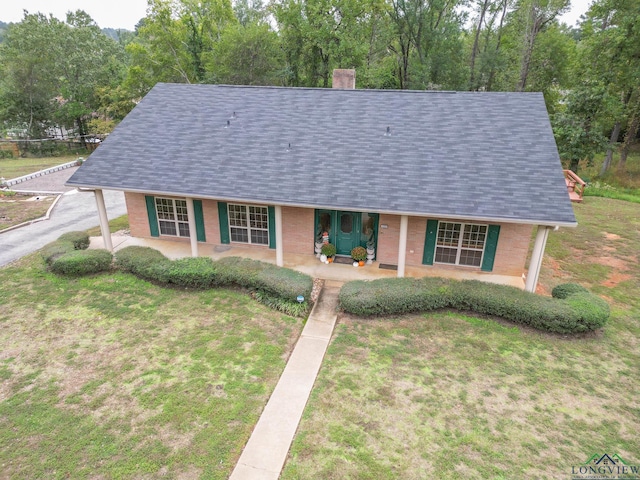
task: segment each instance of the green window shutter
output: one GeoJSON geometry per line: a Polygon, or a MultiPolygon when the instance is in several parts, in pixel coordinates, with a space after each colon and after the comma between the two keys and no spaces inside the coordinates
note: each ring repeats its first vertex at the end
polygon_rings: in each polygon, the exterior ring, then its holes
{"type": "Polygon", "coordinates": [[[195,215],[196,230],[197,240],[201,242],[206,242],[204,223],[203,209],[201,200],[193,200],[194,211],[195,215]]]}
{"type": "Polygon", "coordinates": [[[269,248],[274,249],[276,248],[275,221],[275,208],[272,206],[268,206],[268,211],[269,233],[269,248]]]}
{"type": "Polygon", "coordinates": [[[433,265],[434,261],[435,250],[437,238],[438,220],[428,220],[427,224],[425,242],[423,255],[423,259],[422,263],[426,265],[433,265]]]}
{"type": "Polygon", "coordinates": [[[157,217],[154,196],[145,196],[146,205],[147,209],[150,231],[151,236],[155,237],[159,237],[159,230],[157,217]]]}
{"type": "Polygon", "coordinates": [[[223,202],[217,202],[218,208],[220,228],[220,240],[222,244],[229,244],[230,242],[229,228],[228,215],[227,203],[223,202]]]}
{"type": "Polygon", "coordinates": [[[483,271],[487,271],[489,272],[493,270],[495,255],[497,247],[500,229],[500,225],[489,225],[488,227],[487,236],[485,244],[485,249],[481,269],[483,271]]]}

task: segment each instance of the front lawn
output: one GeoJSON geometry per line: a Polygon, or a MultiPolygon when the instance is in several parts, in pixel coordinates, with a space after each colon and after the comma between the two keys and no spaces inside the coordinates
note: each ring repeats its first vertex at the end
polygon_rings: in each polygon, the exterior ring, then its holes
{"type": "Polygon", "coordinates": [[[118,273],[73,279],[61,278],[45,271],[40,255],[35,254],[0,272],[0,452],[1,478],[228,478],[282,370],[302,327],[302,322],[264,307],[243,293],[224,289],[199,292],[158,287],[128,274],[118,273]]]}
{"type": "Polygon", "coordinates": [[[32,220],[40,218],[44,216],[55,200],[56,196],[37,196],[6,195],[0,190],[0,231],[7,228],[32,220]]]}
{"type": "Polygon", "coordinates": [[[8,180],[49,168],[76,160],[79,156],[75,155],[66,155],[68,156],[52,157],[20,158],[10,158],[0,159],[0,176],[8,180]]]}
{"type": "Polygon", "coordinates": [[[580,336],[553,335],[522,328],[505,322],[444,312],[384,319],[364,319],[342,315],[282,474],[283,479],[348,479],[571,478],[572,466],[584,463],[594,454],[618,454],[629,464],[640,465],[637,426],[640,422],[640,295],[640,204],[590,197],[575,209],[581,227],[551,233],[542,274],[542,290],[548,292],[558,283],[578,282],[609,301],[613,310],[609,323],[602,331],[580,336]]]}

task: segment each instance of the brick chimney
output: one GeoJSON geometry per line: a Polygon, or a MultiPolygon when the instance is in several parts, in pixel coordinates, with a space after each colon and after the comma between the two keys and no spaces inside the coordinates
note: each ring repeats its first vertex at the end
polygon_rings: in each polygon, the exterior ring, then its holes
{"type": "Polygon", "coordinates": [[[355,89],[355,77],[356,73],[355,69],[334,69],[333,72],[332,88],[337,89],[355,89]]]}

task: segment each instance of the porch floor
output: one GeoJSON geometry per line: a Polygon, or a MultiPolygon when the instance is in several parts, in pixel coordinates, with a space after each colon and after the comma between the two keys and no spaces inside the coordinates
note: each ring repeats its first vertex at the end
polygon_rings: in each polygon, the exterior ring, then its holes
{"type": "MultiPolygon", "coordinates": [[[[381,269],[378,262],[362,267],[334,263],[327,265],[322,263],[312,254],[290,254],[284,253],[284,266],[307,274],[314,278],[344,282],[355,280],[371,280],[381,278],[392,278],[397,276],[396,270],[381,269]]],[[[450,278],[459,280],[472,279],[524,288],[524,279],[519,276],[499,275],[474,271],[452,270],[430,266],[415,266],[405,265],[405,277],[439,277],[450,278]]],[[[112,240],[114,251],[133,245],[150,247],[158,250],[171,260],[191,256],[191,247],[189,242],[134,237],[123,235],[112,235],[112,240]]],[[[249,258],[275,264],[276,260],[275,250],[266,248],[248,248],[236,245],[218,245],[198,244],[198,250],[199,256],[206,256],[216,260],[224,257],[233,256],[249,258]]],[[[91,243],[89,248],[104,248],[104,243],[102,237],[91,237],[91,243]]]]}

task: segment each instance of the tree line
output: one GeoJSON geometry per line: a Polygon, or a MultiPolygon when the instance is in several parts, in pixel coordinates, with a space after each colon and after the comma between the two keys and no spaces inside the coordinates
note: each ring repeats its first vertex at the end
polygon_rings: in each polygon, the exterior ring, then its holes
{"type": "Polygon", "coordinates": [[[107,36],[84,11],[69,12],[65,21],[41,14],[25,13],[21,22],[6,26],[0,46],[0,118],[5,128],[19,128],[33,138],[41,137],[52,124],[73,127],[79,135],[109,132],[157,82],[166,82],[329,87],[333,68],[356,68],[357,88],[543,92],[562,158],[576,171],[580,161],[590,161],[597,153],[607,151],[603,172],[612,166],[613,151],[621,150],[617,167],[623,169],[640,124],[640,4],[635,0],[596,0],[575,29],[559,23],[557,18],[569,8],[569,0],[272,0],[267,4],[254,0],[149,0],[147,14],[132,32],[111,30],[107,36]]]}

